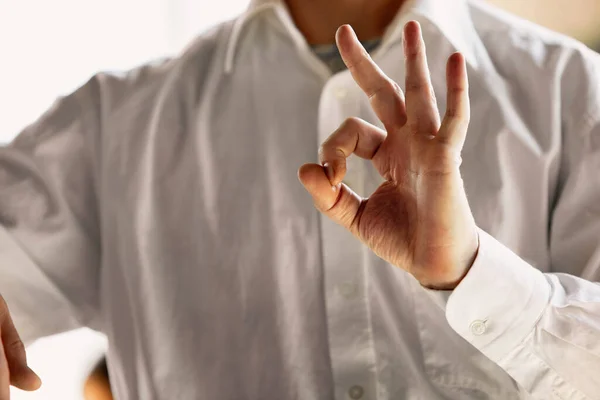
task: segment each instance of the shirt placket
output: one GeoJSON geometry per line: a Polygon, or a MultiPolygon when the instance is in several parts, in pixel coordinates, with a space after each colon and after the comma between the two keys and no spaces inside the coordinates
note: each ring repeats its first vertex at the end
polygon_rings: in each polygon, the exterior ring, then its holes
{"type": "MultiPolygon", "coordinates": [[[[335,382],[335,398],[339,400],[344,399],[376,399],[375,360],[367,292],[367,277],[364,260],[366,249],[349,232],[326,217],[321,216],[320,221],[323,260],[330,354],[335,382]]],[[[321,144],[347,117],[359,115],[361,93],[346,70],[334,76],[327,82],[322,92],[319,107],[319,140],[321,144]]],[[[361,160],[354,156],[347,160],[347,173],[343,182],[362,195],[364,187],[364,169],[361,160]]]]}

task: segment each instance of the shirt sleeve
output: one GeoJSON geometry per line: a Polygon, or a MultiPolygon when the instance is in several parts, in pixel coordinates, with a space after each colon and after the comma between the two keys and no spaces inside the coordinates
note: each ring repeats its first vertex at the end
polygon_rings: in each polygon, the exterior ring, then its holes
{"type": "Polygon", "coordinates": [[[455,331],[503,368],[524,388],[538,399],[597,399],[600,389],[600,284],[596,283],[600,280],[600,62],[597,56],[579,54],[573,57],[562,75],[565,88],[563,98],[563,152],[558,195],[552,215],[549,235],[550,273],[541,273],[485,232],[480,231],[480,249],[471,270],[449,297],[446,306],[446,315],[449,323],[455,331]]]}
{"type": "Polygon", "coordinates": [[[97,210],[97,163],[99,151],[99,88],[97,79],[93,79],[72,94],[60,99],[37,121],[24,130],[11,144],[0,148],[0,293],[7,303],[13,319],[23,341],[29,343],[37,338],[83,326],[97,327],[98,293],[97,289],[100,260],[100,237],[97,210]]]}

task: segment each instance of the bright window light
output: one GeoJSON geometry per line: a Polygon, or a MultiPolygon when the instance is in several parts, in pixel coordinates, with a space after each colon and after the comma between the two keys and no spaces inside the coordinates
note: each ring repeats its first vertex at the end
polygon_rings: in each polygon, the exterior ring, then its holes
{"type": "MultiPolygon", "coordinates": [[[[0,0],[0,143],[8,143],[20,131],[39,117],[57,97],[71,92],[98,71],[125,70],[153,59],[177,53],[200,32],[222,20],[229,19],[247,8],[247,0],[38,0],[0,0]]],[[[106,349],[107,344],[103,336],[87,329],[83,329],[36,341],[28,350],[29,365],[41,375],[44,384],[42,389],[32,394],[12,388],[11,400],[82,400],[82,383],[89,370],[106,349]]]]}

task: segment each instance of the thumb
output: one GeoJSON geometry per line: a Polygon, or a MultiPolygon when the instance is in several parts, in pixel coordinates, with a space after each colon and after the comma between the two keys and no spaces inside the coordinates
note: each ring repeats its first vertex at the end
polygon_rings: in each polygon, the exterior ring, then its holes
{"type": "Polygon", "coordinates": [[[326,173],[327,167],[316,164],[305,164],[298,170],[298,175],[299,179],[307,191],[311,194],[316,208],[325,215],[330,218],[335,222],[354,232],[354,223],[359,212],[362,199],[346,185],[342,183],[334,186],[333,187],[326,173]]]}
{"type": "Polygon", "coordinates": [[[26,365],[22,364],[15,367],[10,367],[10,381],[11,385],[25,391],[34,391],[40,388],[42,384],[40,377],[30,368],[26,365]]]}
{"type": "Polygon", "coordinates": [[[5,355],[8,366],[10,379],[10,384],[22,390],[31,391],[37,390],[41,385],[41,380],[37,374],[28,367],[25,347],[19,336],[11,318],[10,314],[6,308],[3,313],[4,317],[1,324],[1,330],[0,334],[5,355]]]}

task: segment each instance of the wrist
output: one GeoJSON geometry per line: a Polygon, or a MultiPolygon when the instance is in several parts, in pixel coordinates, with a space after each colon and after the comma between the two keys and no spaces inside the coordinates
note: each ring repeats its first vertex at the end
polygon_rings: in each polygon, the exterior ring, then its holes
{"type": "Polygon", "coordinates": [[[417,279],[422,286],[431,290],[454,290],[461,282],[468,273],[477,257],[479,250],[479,236],[476,232],[472,245],[462,253],[466,254],[458,260],[442,278],[439,274],[432,276],[417,277],[417,279]]]}

